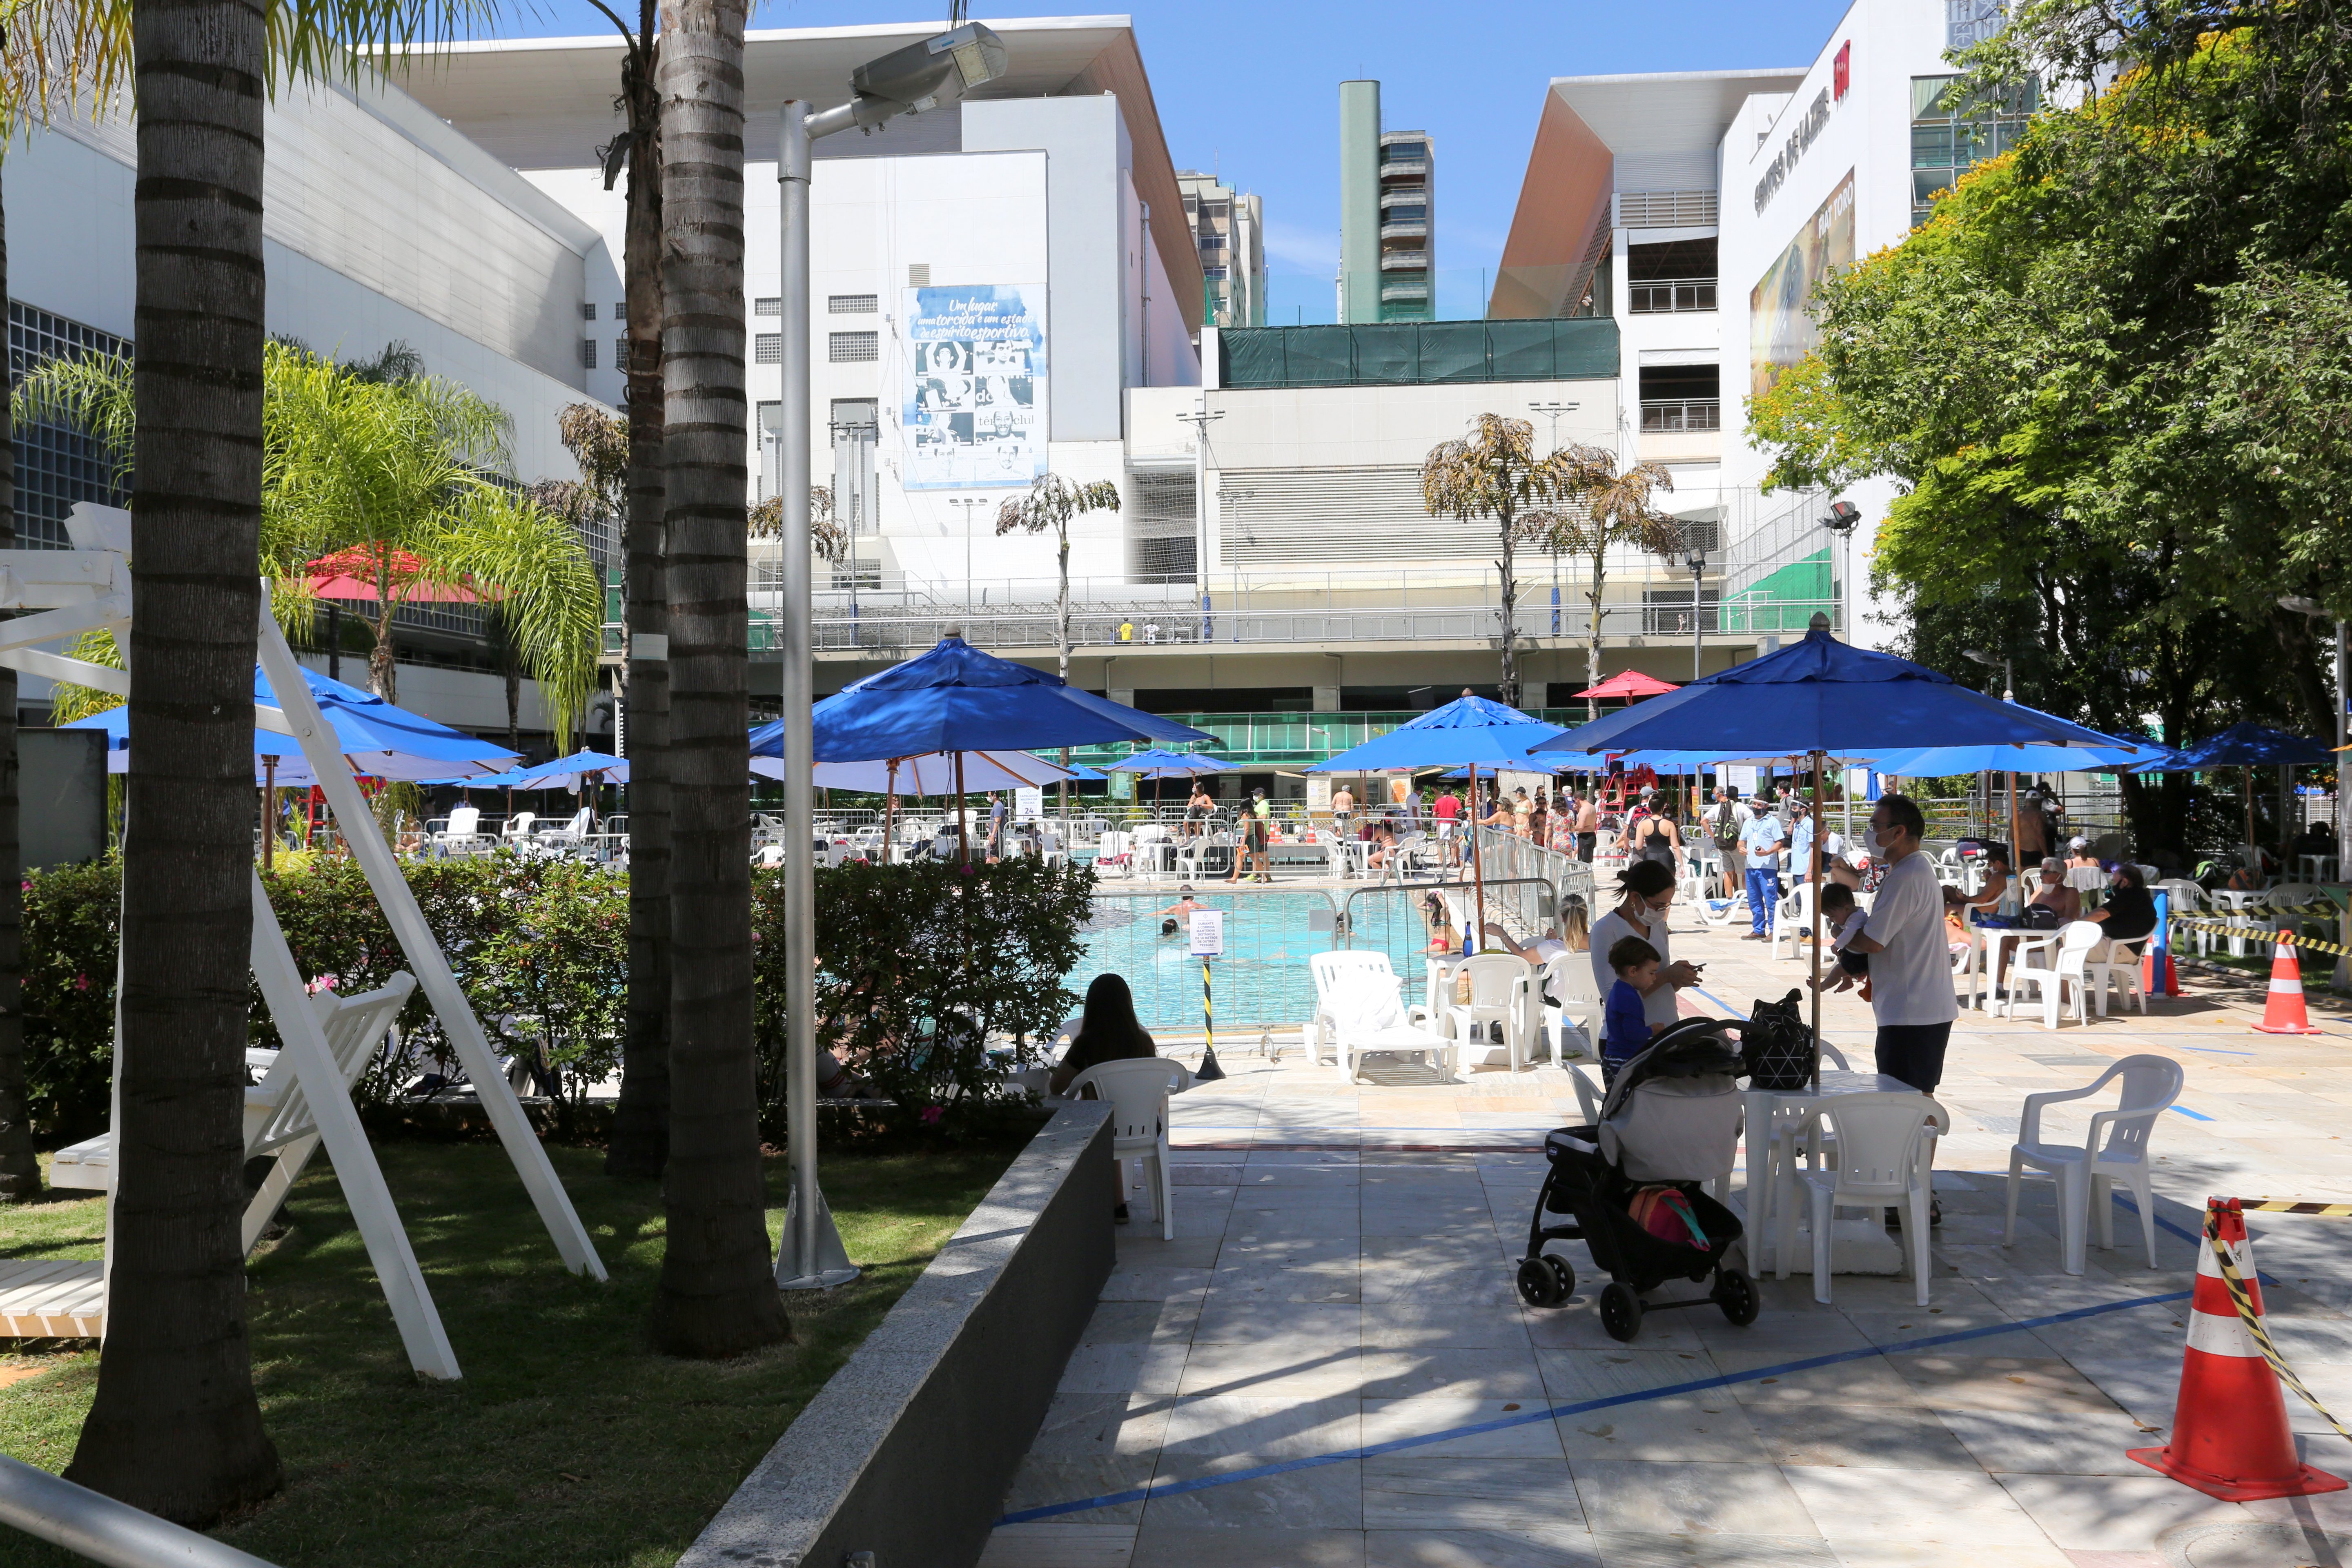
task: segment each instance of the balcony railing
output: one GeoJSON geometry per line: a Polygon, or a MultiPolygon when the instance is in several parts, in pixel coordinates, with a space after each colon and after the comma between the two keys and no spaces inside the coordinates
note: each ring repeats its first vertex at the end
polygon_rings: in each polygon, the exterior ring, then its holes
{"type": "Polygon", "coordinates": [[[1667,313],[1716,310],[1717,307],[1717,279],[1649,279],[1629,282],[1629,313],[1667,313]]]}
{"type": "Polygon", "coordinates": [[[1383,251],[1381,255],[1381,264],[1383,270],[1425,270],[1428,266],[1428,252],[1423,249],[1383,251]]]}
{"type": "Polygon", "coordinates": [[[1641,429],[1644,432],[1713,432],[1720,429],[1720,399],[1689,399],[1685,400],[1645,400],[1641,403],[1641,429]]]}

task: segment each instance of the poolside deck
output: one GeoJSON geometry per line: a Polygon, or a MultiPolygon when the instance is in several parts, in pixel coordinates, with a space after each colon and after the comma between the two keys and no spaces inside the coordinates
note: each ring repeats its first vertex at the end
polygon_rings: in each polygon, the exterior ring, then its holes
{"type": "MultiPolygon", "coordinates": [[[[2317,1542],[2221,1558],[2182,1538],[2231,1525],[2281,1521],[2352,1537],[2352,1493],[2244,1505],[2220,1504],[2123,1457],[2163,1439],[2171,1421],[2198,1214],[2205,1194],[2352,1200],[2352,1016],[2315,997],[2320,1037],[2253,1034],[2260,984],[2184,974],[2188,996],[2081,1026],[1963,1016],[1940,1096],[1960,1122],[1940,1150],[1933,1304],[1916,1309],[1909,1280],[1839,1276],[1833,1308],[1815,1305],[1809,1277],[1766,1283],[1764,1317],[1742,1331],[1710,1309],[1653,1315],[1629,1345],[1604,1337],[1581,1257],[1577,1302],[1552,1312],[1520,1306],[1511,1279],[1541,1168],[1536,1141],[1575,1113],[1565,1073],[1488,1068],[1451,1085],[1408,1068],[1358,1087],[1330,1070],[1228,1050],[1228,1077],[1175,1102],[1177,1240],[1141,1221],[1118,1232],[1119,1265],[1020,1476],[984,1561],[990,1568],[1253,1568],[1304,1564],[1715,1568],[2158,1568],[2168,1561],[2256,1564],[2335,1562],[2317,1542]],[[2158,1268],[2150,1270],[2127,1215],[2080,1278],[2062,1273],[2049,1185],[2028,1187],[2017,1247],[1999,1246],[2007,1152],[2025,1093],[2087,1082],[2110,1059],[2147,1050],[2181,1061],[2189,1087],[2158,1131],[2158,1268]],[[1828,1353],[1836,1364],[1776,1374],[1778,1365],[1828,1353]],[[1622,1405],[1560,1411],[1617,1394],[1622,1405]]],[[[2265,1214],[2253,1227],[2273,1337],[2321,1400],[2352,1408],[2352,1221],[2265,1214]]],[[[1803,968],[1727,931],[1675,930],[1675,953],[1711,965],[1685,1010],[1737,1010],[1796,984],[1803,968]]],[[[2290,1419],[2311,1463],[2352,1476],[2352,1447],[2290,1395],[2290,1419]]],[[[1865,1066],[1872,1029],[1865,1006],[1838,996],[1825,1009],[1825,1034],[1865,1066]]]]}

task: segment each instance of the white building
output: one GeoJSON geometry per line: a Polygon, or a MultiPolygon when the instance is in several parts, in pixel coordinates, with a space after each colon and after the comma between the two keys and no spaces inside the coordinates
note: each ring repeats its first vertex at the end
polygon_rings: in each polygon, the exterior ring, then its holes
{"type": "MultiPolygon", "coordinates": [[[[580,363],[580,321],[593,301],[619,297],[616,264],[598,232],[396,89],[316,83],[281,89],[266,110],[265,247],[268,329],[340,359],[373,358],[394,341],[416,349],[429,373],[459,381],[511,415],[516,478],[577,477],[557,437],[557,416],[564,405],[604,393],[580,363]]],[[[3,180],[9,236],[7,293],[12,373],[67,352],[133,352],[135,132],[128,118],[60,119],[8,151],[3,180]]],[[[488,672],[465,607],[429,606],[402,613],[404,700],[454,725],[504,732],[504,681],[488,672]]],[[[119,501],[100,454],[73,432],[38,424],[17,431],[18,536],[26,546],[64,545],[63,518],[75,500],[119,501]]],[[[22,702],[37,715],[46,710],[47,682],[23,677],[22,702]]],[[[522,725],[543,728],[534,683],[525,682],[522,725]]]]}

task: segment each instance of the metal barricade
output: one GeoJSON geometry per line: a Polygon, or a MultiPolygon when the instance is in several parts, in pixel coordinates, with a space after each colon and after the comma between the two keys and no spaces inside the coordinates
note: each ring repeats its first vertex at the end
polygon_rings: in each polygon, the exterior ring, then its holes
{"type": "MultiPolygon", "coordinates": [[[[1308,958],[1339,946],[1339,909],[1330,893],[1316,889],[1244,885],[1195,895],[1200,908],[1225,911],[1225,953],[1211,964],[1216,1033],[1222,1041],[1230,1032],[1236,1045],[1251,1043],[1266,1028],[1296,1030],[1311,1019],[1316,1001],[1308,958]]],[[[1065,983],[1081,995],[1097,974],[1116,973],[1128,981],[1140,1021],[1157,1035],[1198,1036],[1202,1023],[1202,962],[1191,956],[1187,925],[1172,911],[1180,897],[1170,885],[1153,889],[1097,888],[1092,914],[1082,933],[1086,952],[1065,983]]],[[[1417,959],[1398,972],[1413,976],[1423,970],[1417,959]]]]}
{"type": "MultiPolygon", "coordinates": [[[[1404,883],[1360,887],[1349,892],[1340,910],[1341,944],[1351,950],[1384,952],[1398,973],[1416,983],[1424,977],[1433,928],[1431,899],[1443,900],[1458,936],[1462,925],[1475,921],[1479,890],[1468,879],[1460,881],[1404,883]]],[[[1517,931],[1516,940],[1532,937],[1555,920],[1559,898],[1555,885],[1538,877],[1501,878],[1487,876],[1483,882],[1486,921],[1517,931]]]]}

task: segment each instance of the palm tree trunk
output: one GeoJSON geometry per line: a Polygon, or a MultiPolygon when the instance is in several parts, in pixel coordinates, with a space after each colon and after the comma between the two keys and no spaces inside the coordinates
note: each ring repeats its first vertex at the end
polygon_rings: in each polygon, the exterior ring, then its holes
{"type": "MultiPolygon", "coordinates": [[[[670,828],[666,753],[670,732],[667,659],[639,657],[667,633],[664,517],[661,238],[657,97],[646,57],[635,50],[623,85],[632,127],[625,259],[629,343],[629,441],[626,613],[631,647],[627,675],[627,743],[631,766],[629,984],[622,1081],[604,1169],[609,1175],[656,1178],[663,1173],[669,1150],[670,828]]],[[[649,5],[642,16],[640,41],[654,45],[649,5]]]]}
{"type": "Polygon", "coordinates": [[[662,102],[665,440],[671,668],[671,1152],[665,1181],[667,1242],[651,1334],[656,1348],[679,1356],[728,1357],[791,1337],[768,1246],[753,1047],[748,763],[747,444],[743,223],[743,0],[670,0],[657,75],[662,102]]]}
{"type": "MultiPolygon", "coordinates": [[[[18,684],[15,670],[0,667],[0,1200],[20,1201],[37,1195],[42,1184],[29,1126],[22,1010],[22,905],[16,716],[18,684]]],[[[13,431],[6,399],[0,399],[0,548],[15,547],[13,431]]],[[[5,209],[0,209],[0,299],[5,299],[7,276],[5,209]]]]}
{"type": "Polygon", "coordinates": [[[1520,692],[1516,654],[1516,612],[1517,586],[1514,568],[1513,518],[1507,510],[1504,515],[1498,566],[1502,611],[1500,700],[1506,706],[1518,707],[1520,692]]]}
{"type": "Polygon", "coordinates": [[[370,656],[370,688],[387,703],[397,703],[396,661],[393,645],[394,606],[390,591],[389,545],[378,546],[377,602],[374,624],[375,642],[370,656]]]}
{"type": "MultiPolygon", "coordinates": [[[[1586,683],[1588,687],[1598,684],[1601,679],[1603,562],[1606,542],[1605,537],[1592,552],[1591,583],[1588,597],[1590,608],[1588,659],[1586,683]]],[[[1598,718],[1597,699],[1588,698],[1588,721],[1598,718]]]]}
{"type": "Polygon", "coordinates": [[[256,0],[139,0],[132,12],[137,96],[135,590],[129,654],[132,747],[127,786],[109,1311],[95,1395],[68,1477],[174,1521],[204,1525],[276,1491],[282,1477],[253,1391],[239,1222],[245,1206],[243,1125],[251,921],[252,727],[262,465],[264,12],[256,0]]]}

